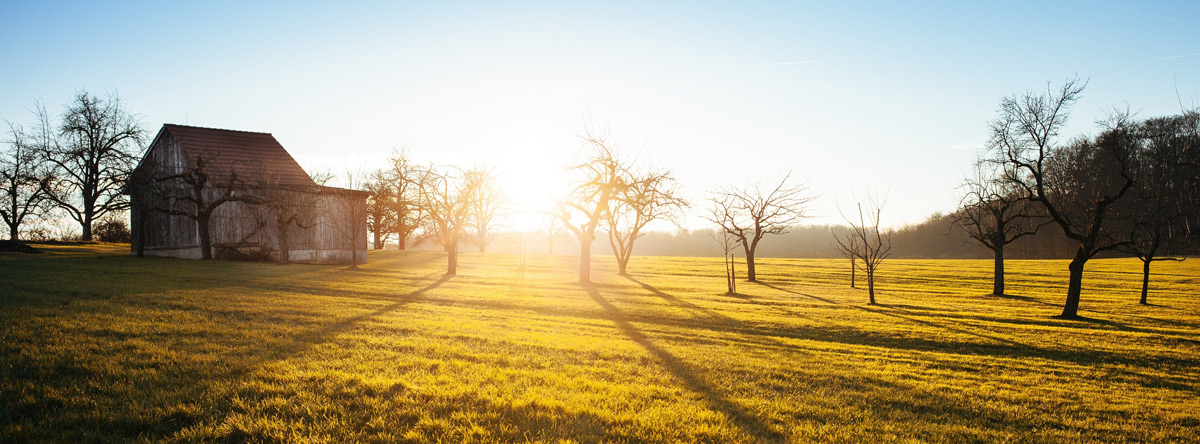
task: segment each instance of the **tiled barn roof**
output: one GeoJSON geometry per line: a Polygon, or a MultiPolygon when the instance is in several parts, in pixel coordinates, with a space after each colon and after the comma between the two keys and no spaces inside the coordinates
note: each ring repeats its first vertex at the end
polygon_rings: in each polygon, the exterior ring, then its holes
{"type": "Polygon", "coordinates": [[[216,184],[227,184],[232,171],[244,183],[267,183],[273,186],[309,188],[318,186],[271,134],[231,130],[196,127],[172,124],[164,124],[162,131],[171,135],[186,154],[193,159],[202,158],[206,161],[205,171],[216,184]]]}

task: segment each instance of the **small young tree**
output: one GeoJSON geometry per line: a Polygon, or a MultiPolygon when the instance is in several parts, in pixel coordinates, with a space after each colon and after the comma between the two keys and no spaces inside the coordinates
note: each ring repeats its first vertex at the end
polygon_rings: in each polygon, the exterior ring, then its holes
{"type": "Polygon", "coordinates": [[[806,217],[809,204],[816,198],[808,194],[808,187],[801,185],[791,185],[787,183],[791,173],[789,172],[778,185],[768,190],[757,186],[750,188],[719,188],[710,199],[719,210],[713,213],[711,221],[739,240],[746,258],[748,282],[757,282],[755,254],[760,241],[768,234],[775,235],[787,233],[788,229],[806,217]]]}
{"type": "Polygon", "coordinates": [[[539,233],[545,242],[548,249],[548,254],[553,255],[554,246],[559,240],[565,236],[566,232],[561,225],[557,216],[553,214],[547,214],[542,220],[539,227],[539,233]]]}
{"type": "Polygon", "coordinates": [[[849,261],[850,269],[850,288],[856,288],[856,281],[857,261],[858,253],[860,246],[858,238],[851,233],[847,233],[840,237],[832,226],[829,231],[835,240],[835,248],[849,261]]]}
{"type": "Polygon", "coordinates": [[[581,137],[586,149],[590,150],[589,157],[584,161],[571,167],[576,176],[576,184],[567,198],[557,201],[557,215],[562,225],[575,235],[580,244],[579,283],[584,284],[591,283],[590,274],[591,247],[596,238],[595,233],[598,226],[605,220],[611,201],[624,190],[627,168],[619,159],[604,136],[596,135],[589,130],[581,137]]]}
{"type": "Polygon", "coordinates": [[[347,171],[345,178],[346,191],[342,191],[335,188],[324,188],[322,192],[335,200],[334,208],[338,213],[339,220],[331,221],[334,229],[346,240],[351,257],[351,269],[358,269],[357,245],[366,245],[367,209],[365,201],[360,201],[352,196],[366,182],[364,173],[347,171]]]}
{"type": "Polygon", "coordinates": [[[736,294],[737,290],[736,281],[736,263],[735,252],[738,247],[738,239],[724,230],[716,230],[712,232],[713,239],[721,246],[723,253],[723,261],[725,276],[727,287],[727,294],[736,294]]]}
{"type": "Polygon", "coordinates": [[[609,241],[617,261],[620,275],[627,275],[627,266],[631,258],[635,241],[644,235],[643,229],[650,223],[656,220],[668,220],[674,222],[677,214],[689,205],[679,194],[678,184],[669,170],[659,169],[637,174],[627,174],[626,185],[611,202],[606,218],[609,241]]]}
{"type": "Polygon", "coordinates": [[[876,271],[881,263],[891,255],[891,233],[880,229],[880,216],[884,202],[873,199],[867,199],[870,206],[864,214],[861,202],[857,203],[858,215],[858,222],[853,221],[843,213],[843,217],[850,226],[849,232],[842,238],[835,238],[839,249],[844,252],[849,252],[855,262],[859,263],[866,276],[868,283],[869,304],[876,305],[875,292],[875,279],[876,271]]]}

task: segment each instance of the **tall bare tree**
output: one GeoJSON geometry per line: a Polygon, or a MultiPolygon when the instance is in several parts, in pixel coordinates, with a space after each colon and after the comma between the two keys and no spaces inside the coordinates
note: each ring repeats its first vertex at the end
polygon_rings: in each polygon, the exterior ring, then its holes
{"type": "Polygon", "coordinates": [[[431,167],[422,176],[426,178],[422,183],[421,191],[423,208],[433,234],[447,253],[447,276],[457,275],[457,265],[459,245],[466,235],[477,193],[471,187],[476,183],[468,179],[465,173],[455,167],[447,167],[440,169],[431,167]]]}
{"type": "Polygon", "coordinates": [[[857,222],[843,213],[843,217],[850,226],[849,232],[842,238],[835,237],[839,249],[844,252],[849,252],[859,265],[866,275],[868,286],[869,304],[876,304],[874,283],[876,271],[882,262],[891,255],[891,233],[880,228],[880,216],[885,202],[868,199],[869,208],[864,213],[861,202],[857,203],[858,217],[857,222]]]}
{"type": "Polygon", "coordinates": [[[1128,194],[1134,183],[1130,169],[1135,140],[1126,116],[1115,116],[1101,135],[1094,140],[1082,138],[1067,144],[1059,144],[1057,138],[1069,115],[1069,109],[1078,99],[1086,84],[1076,79],[1069,79],[1057,90],[1048,89],[1045,93],[1028,92],[1001,100],[999,115],[990,125],[992,133],[989,148],[1004,174],[1004,181],[1019,191],[1024,198],[1041,205],[1048,217],[1059,226],[1066,237],[1077,243],[1076,251],[1070,263],[1067,295],[1061,318],[1077,318],[1084,268],[1087,261],[1099,253],[1119,247],[1126,242],[1116,238],[1112,221],[1119,208],[1115,205],[1128,194]]]}
{"type": "Polygon", "coordinates": [[[502,189],[498,186],[496,173],[491,169],[478,166],[466,172],[465,178],[469,182],[468,187],[476,195],[471,198],[472,207],[468,227],[470,234],[470,242],[478,248],[480,253],[485,253],[487,246],[496,239],[496,231],[499,226],[507,201],[502,189]]]}
{"type": "Polygon", "coordinates": [[[755,254],[760,241],[768,234],[773,235],[783,234],[806,217],[809,205],[814,199],[805,185],[789,185],[788,181],[791,175],[790,171],[774,188],[765,189],[757,185],[750,188],[719,188],[710,199],[718,210],[714,212],[709,220],[737,239],[745,254],[747,267],[747,281],[757,282],[755,254]]]}
{"type": "Polygon", "coordinates": [[[589,158],[571,167],[571,171],[575,174],[575,186],[567,197],[557,202],[557,215],[562,225],[575,235],[580,244],[579,282],[583,284],[591,283],[591,247],[596,238],[595,233],[598,226],[604,222],[612,200],[628,186],[625,182],[627,168],[620,160],[605,136],[596,134],[591,130],[586,130],[582,137],[585,149],[589,150],[589,158]]]}
{"type": "Polygon", "coordinates": [[[620,275],[627,275],[627,266],[632,256],[634,242],[645,234],[643,231],[648,224],[657,220],[666,220],[675,223],[678,213],[688,206],[688,202],[679,196],[679,184],[668,169],[652,169],[641,173],[626,173],[625,185],[611,202],[606,218],[609,241],[617,261],[620,275]]]}
{"type": "Polygon", "coordinates": [[[963,185],[964,192],[958,211],[953,214],[955,223],[963,227],[973,242],[992,251],[994,258],[993,294],[999,296],[1005,295],[1005,246],[1022,237],[1033,235],[1049,220],[1041,217],[1036,205],[1024,197],[1023,193],[990,169],[995,163],[980,162],[975,165],[975,177],[965,181],[963,185]]]}
{"type": "Polygon", "coordinates": [[[129,203],[122,192],[125,182],[138,161],[145,132],[136,116],[127,109],[115,93],[102,98],[81,90],[77,93],[72,103],[61,117],[57,132],[51,131],[50,117],[42,106],[37,107],[44,140],[39,144],[45,147],[45,158],[56,167],[55,178],[45,188],[51,201],[81,226],[83,240],[92,240],[92,223],[106,215],[128,209],[129,203]]]}
{"type": "Polygon", "coordinates": [[[266,171],[261,171],[250,185],[251,189],[244,201],[258,208],[265,218],[269,220],[277,241],[278,262],[282,265],[288,265],[290,261],[290,228],[308,229],[317,225],[321,219],[317,208],[321,197],[321,189],[316,187],[291,187],[282,183],[281,177],[266,171]]]}
{"type": "Polygon", "coordinates": [[[322,193],[332,196],[334,200],[333,206],[341,220],[326,220],[330,222],[334,230],[340,234],[342,238],[346,240],[351,257],[351,269],[357,269],[359,263],[357,253],[359,245],[363,245],[365,250],[367,231],[367,207],[365,202],[352,197],[366,183],[366,174],[362,172],[347,171],[345,175],[345,190],[329,187],[323,188],[322,193]]]}
{"type": "Polygon", "coordinates": [[[34,139],[22,129],[9,123],[11,139],[7,143],[8,149],[0,153],[0,217],[9,228],[9,239],[15,241],[19,240],[21,227],[27,218],[39,216],[47,210],[48,197],[45,191],[45,186],[51,179],[51,170],[45,166],[34,139]]]}

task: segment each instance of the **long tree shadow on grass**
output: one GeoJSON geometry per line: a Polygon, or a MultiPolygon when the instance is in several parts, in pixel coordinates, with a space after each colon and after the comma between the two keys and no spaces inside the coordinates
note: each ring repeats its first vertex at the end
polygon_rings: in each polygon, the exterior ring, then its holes
{"type": "Polygon", "coordinates": [[[772,427],[756,417],[743,406],[726,398],[702,379],[696,376],[683,361],[657,345],[635,327],[623,312],[603,297],[595,286],[585,285],[584,289],[591,298],[604,309],[608,319],[614,323],[628,337],[659,360],[665,369],[686,385],[688,389],[700,395],[713,408],[725,414],[744,432],[751,436],[766,438],[772,441],[781,441],[784,437],[772,427]]]}

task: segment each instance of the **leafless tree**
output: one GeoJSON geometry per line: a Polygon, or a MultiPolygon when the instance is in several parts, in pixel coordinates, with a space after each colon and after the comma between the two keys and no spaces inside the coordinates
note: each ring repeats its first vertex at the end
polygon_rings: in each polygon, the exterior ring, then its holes
{"type": "Polygon", "coordinates": [[[394,233],[396,234],[398,249],[405,250],[412,242],[412,237],[423,225],[427,225],[424,210],[426,206],[421,200],[423,195],[421,191],[426,185],[431,169],[419,166],[413,163],[405,152],[395,152],[388,158],[388,166],[383,171],[382,180],[388,184],[391,191],[385,195],[390,199],[387,203],[394,218],[394,233]]]}
{"type": "Polygon", "coordinates": [[[557,215],[562,225],[572,233],[580,243],[579,283],[584,284],[590,283],[590,265],[592,245],[596,238],[595,233],[598,226],[604,222],[612,200],[624,190],[627,168],[620,160],[605,136],[597,134],[589,129],[581,138],[586,149],[590,150],[588,159],[571,167],[571,171],[576,175],[576,184],[568,197],[557,202],[557,215]]]}
{"type": "Polygon", "coordinates": [[[253,197],[240,190],[245,186],[234,172],[230,171],[227,178],[210,178],[209,166],[211,160],[200,156],[189,162],[184,170],[179,173],[155,177],[154,181],[166,184],[163,197],[165,205],[155,209],[168,214],[184,216],[197,222],[201,253],[201,259],[207,260],[212,259],[212,246],[210,230],[211,215],[222,205],[229,202],[243,201],[253,197]]]}
{"type": "Polygon", "coordinates": [[[256,180],[250,184],[251,190],[245,201],[261,210],[266,219],[271,221],[277,243],[278,253],[278,262],[282,265],[288,265],[290,261],[290,227],[308,229],[317,225],[321,219],[317,209],[321,195],[321,189],[316,187],[297,187],[284,185],[279,176],[263,170],[256,175],[256,180]]]}
{"type": "Polygon", "coordinates": [[[999,174],[990,168],[996,164],[989,162],[978,162],[975,167],[975,177],[965,181],[963,185],[964,192],[958,211],[953,214],[954,222],[963,227],[972,241],[992,251],[994,258],[993,294],[999,296],[1005,295],[1005,246],[1023,237],[1035,234],[1039,228],[1050,221],[1041,216],[1036,205],[1027,199],[999,174]]]}
{"type": "Polygon", "coordinates": [[[51,171],[44,163],[34,139],[22,129],[9,123],[11,139],[7,143],[8,149],[0,153],[0,216],[9,228],[9,239],[15,241],[19,240],[21,227],[27,218],[36,217],[44,213],[48,208],[48,198],[45,192],[45,186],[51,179],[51,171]]]}
{"type": "Polygon", "coordinates": [[[625,185],[611,202],[606,218],[609,241],[617,261],[620,275],[627,275],[627,266],[632,256],[634,242],[645,234],[643,231],[648,224],[657,220],[665,220],[674,223],[679,212],[688,207],[688,203],[679,196],[679,184],[668,169],[652,169],[641,173],[626,172],[625,185]]]}
{"type": "Polygon", "coordinates": [[[859,263],[867,278],[869,299],[870,304],[876,304],[874,279],[879,265],[891,255],[891,233],[880,228],[880,216],[885,202],[873,199],[868,199],[869,208],[864,213],[861,202],[857,203],[858,215],[857,223],[843,213],[843,217],[850,226],[849,232],[842,238],[835,237],[839,250],[850,253],[854,262],[859,263]]]}
{"type": "Polygon", "coordinates": [[[372,234],[372,245],[375,250],[383,249],[389,237],[396,233],[397,229],[396,204],[396,197],[392,194],[397,191],[398,185],[391,180],[386,170],[380,170],[372,173],[364,185],[364,190],[369,193],[366,202],[367,230],[372,234]]]}
{"type": "Polygon", "coordinates": [[[349,171],[345,174],[345,191],[330,187],[323,188],[322,192],[327,195],[331,195],[335,200],[334,207],[342,221],[332,221],[332,227],[348,242],[348,250],[351,256],[351,269],[356,269],[359,263],[357,252],[358,245],[363,245],[365,250],[366,239],[367,211],[365,202],[352,197],[366,181],[366,173],[349,171]]]}
{"type": "Polygon", "coordinates": [[[497,229],[507,202],[505,195],[497,183],[497,177],[493,170],[478,166],[466,172],[468,187],[476,195],[471,198],[472,207],[470,212],[471,216],[468,223],[470,242],[478,247],[480,253],[486,252],[486,247],[495,240],[497,229]]]}
{"type": "Polygon", "coordinates": [[[46,160],[55,166],[55,180],[48,182],[45,189],[49,198],[72,219],[81,224],[83,241],[92,240],[92,223],[106,215],[127,209],[129,204],[122,192],[126,179],[138,161],[145,132],[137,118],[125,108],[116,93],[102,98],[83,91],[78,93],[60,120],[57,131],[53,130],[48,113],[39,104],[38,113],[43,140],[39,144],[44,147],[46,160]]]}
{"type": "Polygon", "coordinates": [[[1177,254],[1185,250],[1191,229],[1190,220],[1200,216],[1200,166],[1187,161],[1188,151],[1200,145],[1200,114],[1192,111],[1176,116],[1152,119],[1140,123],[1138,133],[1143,145],[1137,150],[1133,170],[1136,183],[1127,202],[1128,224],[1130,242],[1120,249],[1138,258],[1143,262],[1142,284],[1140,304],[1148,304],[1148,293],[1152,262],[1158,261],[1181,261],[1185,257],[1177,254]]]}
{"type": "MultiPolygon", "coordinates": [[[[736,277],[736,264],[735,251],[739,246],[739,242],[735,237],[725,230],[716,230],[712,232],[713,239],[721,246],[723,253],[723,261],[725,276],[727,287],[727,294],[737,294],[736,277]]],[[[720,211],[718,208],[713,211],[720,211]]]]}
{"type": "Polygon", "coordinates": [[[447,253],[447,276],[457,275],[457,264],[459,244],[465,236],[474,206],[473,200],[478,194],[470,187],[475,183],[467,178],[465,173],[455,167],[447,167],[440,169],[431,167],[422,176],[426,178],[422,183],[420,200],[423,204],[423,210],[428,220],[432,233],[447,253]]]}
{"type": "Polygon", "coordinates": [[[553,214],[548,214],[541,222],[539,228],[539,233],[546,243],[548,250],[548,254],[553,255],[553,247],[561,238],[565,236],[566,232],[561,225],[557,216],[553,214]]]}
{"type": "Polygon", "coordinates": [[[808,194],[808,188],[803,185],[789,185],[790,172],[774,187],[766,190],[757,185],[751,188],[719,188],[710,199],[718,210],[711,215],[710,221],[716,224],[723,230],[736,238],[743,249],[746,258],[747,270],[747,281],[757,282],[755,253],[759,243],[764,236],[783,234],[806,217],[809,204],[816,198],[808,194]]]}
{"type": "Polygon", "coordinates": [[[858,253],[861,247],[858,237],[849,232],[841,236],[831,227],[830,232],[835,240],[835,248],[849,261],[850,267],[850,288],[856,288],[856,272],[858,267],[857,262],[858,253]]]}
{"type": "Polygon", "coordinates": [[[1128,194],[1134,183],[1130,170],[1134,141],[1127,114],[1115,116],[1101,135],[1094,140],[1082,138],[1064,145],[1057,142],[1057,136],[1068,118],[1068,110],[1078,99],[1086,84],[1071,78],[1061,88],[1043,93],[1028,92],[1002,100],[998,117],[990,123],[992,133],[989,148],[1004,175],[1005,182],[1021,193],[1022,197],[1040,205],[1050,219],[1061,228],[1066,237],[1078,243],[1075,254],[1069,265],[1069,278],[1067,296],[1061,318],[1077,318],[1084,267],[1087,261],[1099,253],[1119,247],[1126,242],[1114,236],[1112,220],[1119,201],[1128,194]]]}

